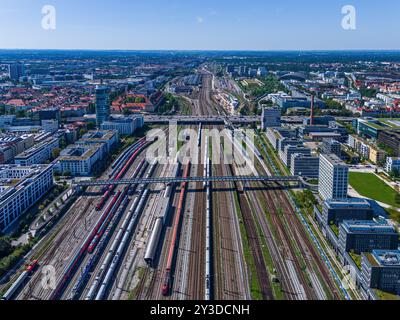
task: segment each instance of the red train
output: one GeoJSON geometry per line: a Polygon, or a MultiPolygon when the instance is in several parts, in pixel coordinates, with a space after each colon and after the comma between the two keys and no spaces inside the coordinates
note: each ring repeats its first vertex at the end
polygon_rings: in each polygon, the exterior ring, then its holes
{"type": "Polygon", "coordinates": [[[76,267],[92,242],[94,238],[98,232],[101,226],[107,217],[110,211],[116,202],[120,195],[122,191],[118,191],[115,195],[105,211],[103,213],[90,234],[89,234],[81,245],[78,252],[74,257],[70,263],[66,267],[61,281],[51,295],[50,300],[54,300],[57,299],[60,293],[71,276],[76,268],[76,267]]]}
{"type": "Polygon", "coordinates": [[[169,295],[171,279],[170,276],[170,270],[167,269],[165,274],[164,281],[162,285],[161,291],[163,296],[167,296],[169,295]]]}
{"type": "MultiPolygon", "coordinates": [[[[133,153],[129,159],[115,177],[114,180],[116,181],[121,179],[125,174],[128,169],[132,164],[136,158],[137,156],[147,144],[144,140],[140,142],[140,144],[137,150],[133,153]]],[[[99,211],[103,208],[104,205],[111,195],[114,189],[115,189],[115,185],[109,185],[107,190],[103,195],[101,198],[100,202],[96,205],[96,210],[99,211]]]]}
{"type": "Polygon", "coordinates": [[[33,260],[28,266],[27,264],[26,271],[31,272],[36,268],[37,265],[38,267],[38,260],[33,260]]]}

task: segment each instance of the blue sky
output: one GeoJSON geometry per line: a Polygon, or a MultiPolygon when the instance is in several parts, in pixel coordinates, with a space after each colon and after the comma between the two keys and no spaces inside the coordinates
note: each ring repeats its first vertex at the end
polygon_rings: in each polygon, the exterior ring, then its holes
{"type": "Polygon", "coordinates": [[[196,50],[314,50],[369,49],[400,49],[400,30],[399,26],[400,8],[400,1],[394,0],[245,0],[80,0],[0,0],[0,48],[43,49],[110,49],[155,50],[159,49],[196,50]],[[342,15],[341,10],[343,6],[349,4],[356,7],[357,30],[344,30],[341,26],[342,15]],[[45,30],[41,28],[42,6],[52,4],[56,9],[56,30],[45,30]]]}

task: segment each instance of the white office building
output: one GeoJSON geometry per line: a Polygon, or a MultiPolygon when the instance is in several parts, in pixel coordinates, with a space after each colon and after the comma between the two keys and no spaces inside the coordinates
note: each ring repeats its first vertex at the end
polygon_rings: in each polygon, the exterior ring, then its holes
{"type": "Polygon", "coordinates": [[[333,154],[320,154],[319,177],[319,185],[318,189],[321,196],[323,200],[332,199],[342,199],[347,198],[348,184],[348,167],[340,158],[333,154]]]}
{"type": "Polygon", "coordinates": [[[386,161],[386,165],[385,168],[386,172],[391,173],[392,171],[393,170],[399,172],[400,172],[400,158],[394,157],[387,157],[386,161]]]}
{"type": "Polygon", "coordinates": [[[108,121],[104,121],[101,125],[101,130],[117,130],[119,135],[131,135],[138,129],[142,127],[144,123],[144,119],[142,115],[136,115],[132,117],[114,118],[108,121]]]}
{"type": "Polygon", "coordinates": [[[101,144],[86,144],[72,145],[63,150],[55,165],[55,170],[61,174],[68,172],[73,176],[88,176],[92,174],[94,166],[102,157],[102,149],[105,145],[100,143],[101,144]]]}
{"type": "Polygon", "coordinates": [[[15,164],[25,166],[29,166],[35,164],[43,164],[52,157],[52,150],[59,147],[59,137],[50,137],[27,150],[15,157],[15,164]]]}
{"type": "Polygon", "coordinates": [[[14,165],[4,165],[0,167],[0,231],[3,232],[14,222],[51,189],[53,185],[53,166],[49,165],[36,165],[27,167],[14,165]]]}

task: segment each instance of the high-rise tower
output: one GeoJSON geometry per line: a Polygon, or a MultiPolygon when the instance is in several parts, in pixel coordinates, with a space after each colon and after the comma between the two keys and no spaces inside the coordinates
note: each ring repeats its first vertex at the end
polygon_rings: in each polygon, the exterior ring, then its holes
{"type": "Polygon", "coordinates": [[[96,96],[96,124],[99,129],[101,127],[100,126],[104,121],[108,121],[110,116],[110,103],[109,92],[109,88],[105,86],[96,86],[95,92],[96,96]]]}

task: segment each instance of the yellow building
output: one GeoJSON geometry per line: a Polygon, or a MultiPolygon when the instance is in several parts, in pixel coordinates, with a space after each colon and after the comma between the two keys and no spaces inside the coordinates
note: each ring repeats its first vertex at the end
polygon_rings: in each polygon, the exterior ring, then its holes
{"type": "Polygon", "coordinates": [[[374,147],[370,146],[370,150],[369,159],[370,161],[376,164],[380,163],[385,162],[386,156],[386,152],[376,147],[374,147]]]}

